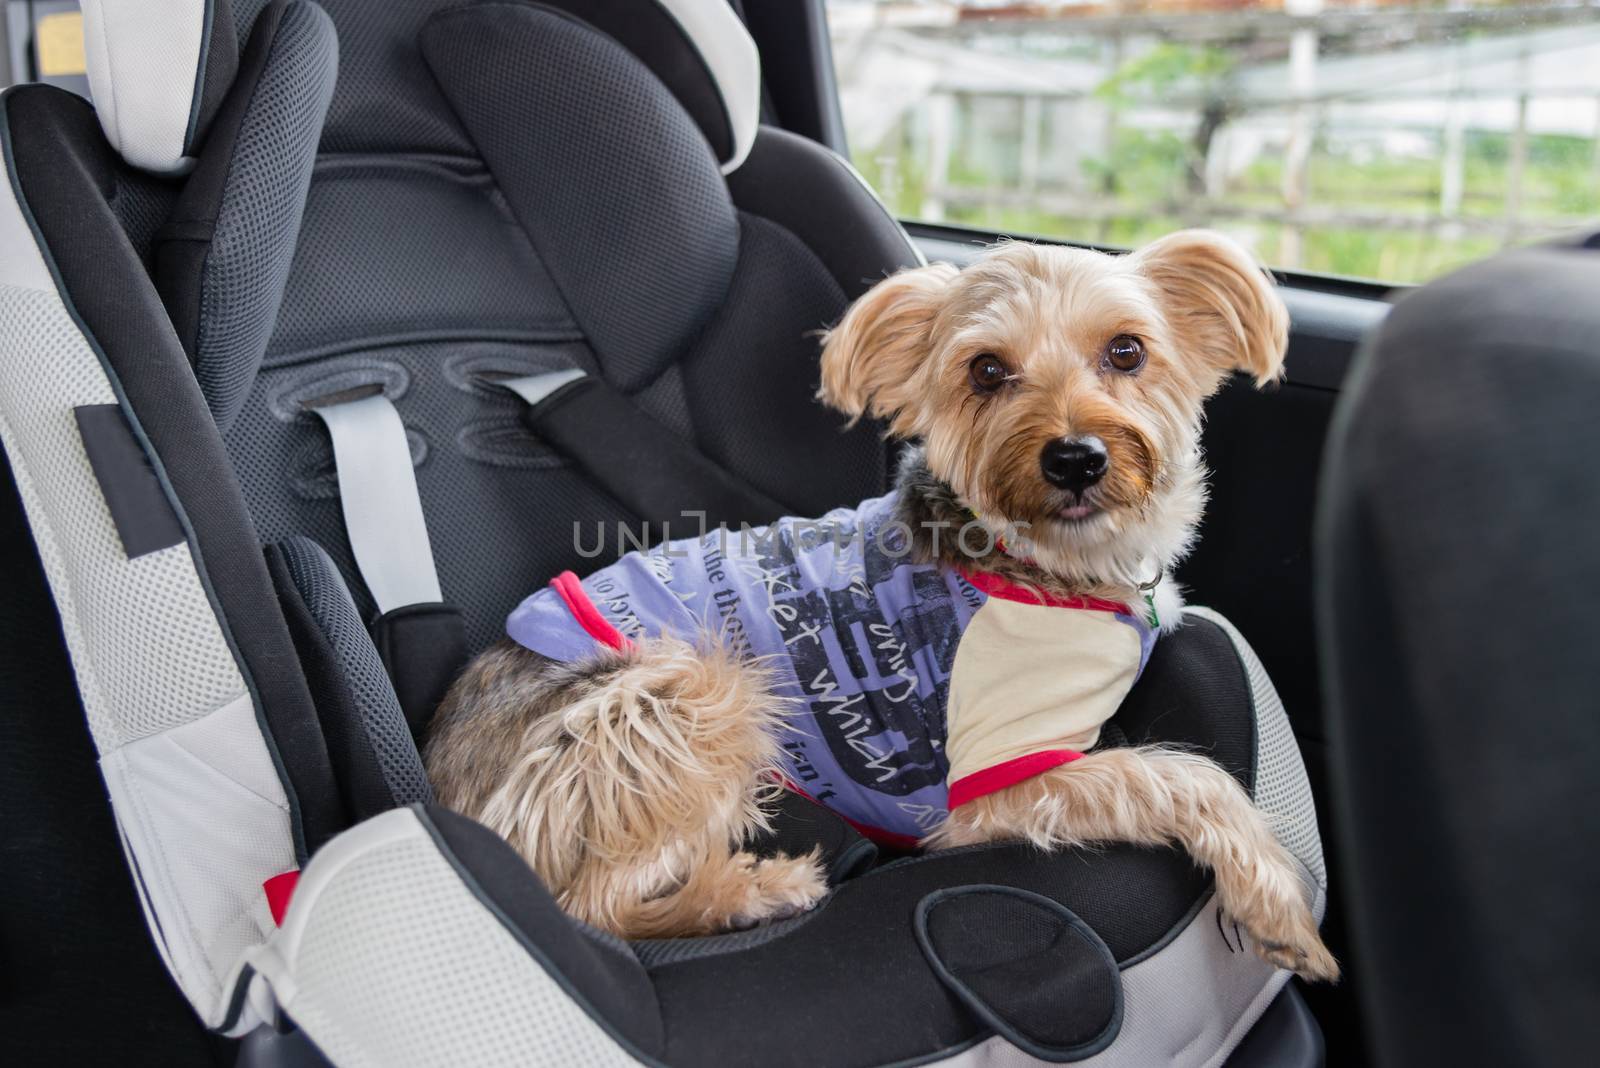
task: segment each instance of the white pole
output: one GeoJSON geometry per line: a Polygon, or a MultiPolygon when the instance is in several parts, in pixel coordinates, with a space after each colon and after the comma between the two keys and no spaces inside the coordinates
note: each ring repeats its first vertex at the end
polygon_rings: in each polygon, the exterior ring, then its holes
{"type": "Polygon", "coordinates": [[[1462,96],[1461,61],[1460,49],[1452,49],[1453,90],[1448,101],[1442,146],[1439,207],[1441,236],[1448,240],[1458,239],[1460,235],[1460,220],[1463,207],[1465,180],[1465,132],[1466,110],[1462,96]]]}
{"type": "Polygon", "coordinates": [[[938,91],[927,99],[928,128],[927,147],[927,162],[923,200],[919,217],[925,221],[936,222],[945,219],[945,196],[948,180],[950,156],[953,149],[955,100],[951,94],[938,91]]]}
{"type": "Polygon", "coordinates": [[[1280,243],[1279,266],[1292,268],[1300,266],[1302,258],[1302,235],[1298,222],[1292,221],[1306,202],[1308,168],[1314,134],[1314,114],[1309,100],[1316,92],[1316,69],[1319,45],[1319,33],[1311,19],[1323,10],[1324,0],[1285,0],[1285,13],[1307,20],[1292,31],[1290,41],[1290,93],[1295,102],[1292,107],[1282,183],[1282,197],[1290,221],[1285,223],[1280,243]]]}
{"type": "Polygon", "coordinates": [[[1021,97],[1021,137],[1019,167],[1020,188],[1029,195],[1037,190],[1041,153],[1041,140],[1043,116],[1043,103],[1039,95],[1029,94],[1021,97]]]}
{"type": "Polygon", "coordinates": [[[1518,89],[1515,124],[1511,137],[1506,190],[1506,244],[1514,243],[1519,234],[1528,146],[1529,76],[1529,56],[1525,51],[1519,58],[1517,69],[1518,89]]]}

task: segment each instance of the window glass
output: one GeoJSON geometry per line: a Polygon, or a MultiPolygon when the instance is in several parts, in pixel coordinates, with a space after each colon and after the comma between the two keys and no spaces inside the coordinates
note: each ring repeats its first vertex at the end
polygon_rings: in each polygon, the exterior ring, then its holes
{"type": "Polygon", "coordinates": [[[1406,2],[1331,0],[1100,0],[1090,3],[921,0],[827,0],[836,66],[853,161],[902,217],[1112,245],[1132,245],[1184,225],[1207,225],[1231,232],[1273,266],[1401,282],[1422,281],[1500,248],[1600,224],[1600,21],[1592,4],[1569,0],[1406,2]]]}
{"type": "Polygon", "coordinates": [[[0,86],[32,81],[42,81],[87,97],[89,90],[86,76],[81,14],[78,0],[0,0],[0,86]]]}

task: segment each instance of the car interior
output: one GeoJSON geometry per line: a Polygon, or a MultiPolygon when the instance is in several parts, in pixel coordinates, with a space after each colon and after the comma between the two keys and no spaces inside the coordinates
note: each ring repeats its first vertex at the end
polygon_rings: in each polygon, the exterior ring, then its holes
{"type": "Polygon", "coordinates": [[[1292,319],[1285,379],[1265,392],[1239,376],[1205,410],[1210,495],[1197,546],[1177,574],[1194,609],[1161,645],[1101,745],[1174,745],[1208,753],[1242,783],[1297,863],[1344,980],[1311,986],[1258,959],[1214,902],[1210,877],[1179,850],[1116,845],[1048,853],[1014,842],[919,854],[873,842],[828,810],[789,794],[759,851],[822,849],[831,891],[817,910],[727,935],[626,942],[571,919],[497,834],[436,804],[419,755],[441,694],[522,597],[559,572],[593,570],[592,532],[624,527],[649,542],[702,525],[816,514],[887,490],[899,450],[870,419],[853,426],[816,403],[818,335],[881,278],[935,260],[964,266],[1006,230],[897,218],[851,163],[824,0],[83,0],[83,78],[17,78],[0,100],[0,433],[8,476],[0,527],[11,579],[0,644],[3,1040],[25,1063],[874,1065],[1579,1063],[1597,1036],[1593,853],[1595,722],[1582,593],[1600,588],[1582,549],[1600,530],[1585,454],[1597,383],[1588,302],[1598,268],[1585,235],[1514,251],[1417,289],[1293,271],[1275,274],[1292,319]]]}

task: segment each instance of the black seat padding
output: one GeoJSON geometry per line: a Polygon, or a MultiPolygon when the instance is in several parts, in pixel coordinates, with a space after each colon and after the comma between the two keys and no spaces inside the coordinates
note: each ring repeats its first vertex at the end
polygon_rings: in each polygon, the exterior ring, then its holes
{"type": "Polygon", "coordinates": [[[1086,1058],[1110,1044],[1121,1026],[1123,998],[1116,962],[1094,930],[1062,904],[1045,896],[1005,886],[978,884],[937,890],[920,900],[914,918],[916,937],[935,973],[975,1016],[1018,1048],[1049,1062],[1086,1058]]]}
{"type": "MultiPolygon", "coordinates": [[[[522,406],[489,379],[576,367],[598,377],[741,482],[801,515],[882,492],[888,464],[884,445],[869,425],[841,434],[842,419],[807,400],[818,382],[815,334],[886,270],[915,261],[903,234],[857,182],[846,227],[834,200],[776,195],[770,181],[723,179],[680,70],[675,93],[659,79],[666,43],[653,66],[593,26],[549,6],[420,0],[381,11],[358,0],[325,3],[340,38],[340,69],[307,192],[299,242],[256,382],[225,438],[263,541],[306,534],[325,547],[347,578],[362,614],[372,610],[347,547],[326,434],[298,402],[355,386],[379,383],[407,425],[444,597],[464,610],[469,654],[496,638],[516,601],[564,569],[587,571],[617,552],[617,524],[637,530],[640,518],[521,423],[522,406]],[[606,556],[580,555],[602,529],[606,556]]],[[[751,159],[796,158],[836,185],[850,173],[816,145],[762,129],[751,159]]],[[[594,426],[596,435],[626,434],[627,426],[594,426]]]]}
{"type": "Polygon", "coordinates": [[[798,856],[818,849],[831,886],[868,871],[879,859],[879,848],[836,813],[802,794],[786,790],[774,806],[771,831],[759,834],[748,847],[762,857],[783,854],[798,856]]]}
{"type": "Polygon", "coordinates": [[[1600,393],[1600,252],[1575,242],[1516,251],[1464,270],[1403,297],[1357,361],[1330,443],[1320,521],[1320,619],[1348,904],[1361,968],[1359,983],[1378,1063],[1563,1065],[1593,1061],[1600,1043],[1600,930],[1592,911],[1600,899],[1599,702],[1596,692],[1594,617],[1600,586],[1600,487],[1596,406],[1600,393]]]}
{"type": "Polygon", "coordinates": [[[308,538],[296,537],[265,549],[282,608],[311,690],[352,823],[406,804],[432,802],[433,793],[388,673],[343,580],[326,552],[308,538]]]}

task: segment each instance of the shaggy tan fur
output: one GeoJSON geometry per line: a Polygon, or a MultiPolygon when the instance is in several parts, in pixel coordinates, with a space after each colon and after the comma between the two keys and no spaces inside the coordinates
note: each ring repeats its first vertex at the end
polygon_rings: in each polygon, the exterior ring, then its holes
{"type": "MultiPolygon", "coordinates": [[[[1241,248],[1217,234],[1186,230],[1122,258],[1079,249],[1002,244],[963,271],[937,264],[892,275],[857,302],[825,340],[819,397],[849,415],[882,417],[893,435],[923,440],[902,469],[900,506],[920,540],[922,519],[978,521],[998,542],[991,552],[960,561],[1037,588],[1138,604],[1152,585],[1165,626],[1177,625],[1181,599],[1165,572],[1188,551],[1206,497],[1199,443],[1203,401],[1236,369],[1265,385],[1280,376],[1288,315],[1269,279],[1241,248]],[[1111,459],[1104,479],[1072,501],[1042,476],[1039,456],[1047,442],[1084,433],[1100,437],[1111,459]],[[1135,373],[1107,365],[1107,346],[1120,334],[1137,337],[1148,355],[1135,373]],[[977,356],[998,358],[1007,374],[994,391],[975,389],[969,369],[977,356]],[[1072,518],[1066,505],[1087,503],[1091,514],[1072,518]]],[[[666,638],[577,666],[558,665],[507,642],[482,655],[450,692],[433,725],[425,759],[441,801],[497,830],[519,850],[571,914],[627,937],[698,934],[792,913],[814,904],[826,890],[816,857],[757,859],[739,846],[766,822],[761,805],[774,788],[782,713],[760,665],[739,662],[714,643],[696,647],[666,638]]],[[[962,806],[926,841],[930,848],[1018,837],[1052,849],[1099,842],[1176,843],[1215,872],[1220,903],[1253,937],[1263,958],[1312,978],[1332,979],[1338,967],[1320,940],[1295,865],[1235,780],[1202,756],[1156,749],[1102,751],[962,806]]],[[[951,564],[950,547],[918,543],[921,560],[951,564]]]]}
{"type": "Polygon", "coordinates": [[[803,910],[821,898],[827,888],[817,856],[759,859],[739,849],[749,834],[768,827],[763,805],[780,787],[776,776],[781,710],[759,666],[740,662],[710,640],[699,646],[664,637],[568,669],[506,641],[477,658],[446,696],[431,728],[424,759],[440,803],[474,818],[507,839],[528,861],[564,909],[588,923],[630,938],[709,933],[803,910]]]}

